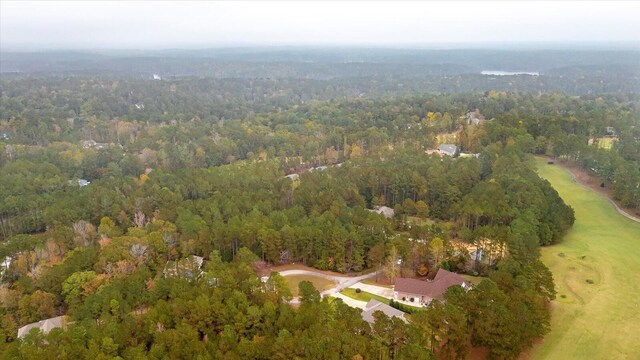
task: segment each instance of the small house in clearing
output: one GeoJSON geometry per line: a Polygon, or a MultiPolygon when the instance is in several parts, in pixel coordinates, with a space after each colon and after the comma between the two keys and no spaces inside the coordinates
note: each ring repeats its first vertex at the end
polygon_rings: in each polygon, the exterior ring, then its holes
{"type": "Polygon", "coordinates": [[[391,218],[395,215],[395,211],[391,208],[386,206],[375,206],[372,210],[370,209],[369,211],[382,215],[387,218],[391,218]]]}
{"type": "Polygon", "coordinates": [[[453,157],[456,154],[457,150],[457,146],[453,144],[443,144],[438,146],[437,150],[441,155],[445,155],[453,157]]]}
{"type": "Polygon", "coordinates": [[[390,318],[397,317],[407,324],[408,320],[404,317],[405,313],[399,310],[372,298],[366,305],[362,313],[362,318],[370,324],[372,324],[376,321],[373,315],[376,311],[381,311],[390,318]]]}
{"type": "Polygon", "coordinates": [[[64,328],[66,325],[66,321],[65,316],[60,316],[51,318],[39,321],[34,323],[28,324],[20,328],[19,328],[17,336],[21,338],[25,336],[33,329],[38,329],[45,334],[49,333],[52,329],[57,328],[64,328]]]}
{"type": "Polygon", "coordinates": [[[394,288],[394,299],[409,302],[414,302],[423,305],[428,305],[434,300],[443,300],[443,295],[450,286],[459,285],[466,289],[470,289],[470,284],[465,281],[460,275],[440,268],[432,281],[427,281],[405,278],[396,278],[394,288]]]}

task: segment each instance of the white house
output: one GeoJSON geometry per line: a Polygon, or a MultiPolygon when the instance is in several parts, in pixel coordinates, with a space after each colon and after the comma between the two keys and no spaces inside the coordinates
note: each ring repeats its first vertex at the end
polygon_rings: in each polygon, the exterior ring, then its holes
{"type": "Polygon", "coordinates": [[[396,278],[394,286],[394,299],[407,302],[416,303],[422,305],[428,305],[434,300],[443,300],[443,296],[449,287],[456,285],[461,285],[464,289],[468,289],[472,286],[464,280],[460,275],[440,268],[437,273],[435,278],[431,281],[425,281],[416,279],[404,278],[396,278]]]}

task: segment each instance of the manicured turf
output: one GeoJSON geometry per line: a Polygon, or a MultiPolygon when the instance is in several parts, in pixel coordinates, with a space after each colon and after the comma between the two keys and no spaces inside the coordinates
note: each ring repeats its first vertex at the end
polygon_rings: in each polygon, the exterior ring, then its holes
{"type": "Polygon", "coordinates": [[[389,303],[389,299],[385,298],[381,296],[370,293],[363,291],[359,292],[361,293],[356,293],[355,289],[351,288],[347,288],[340,292],[344,295],[347,296],[356,300],[367,302],[371,300],[372,298],[384,303],[387,304],[389,303]]]}
{"type": "Polygon", "coordinates": [[[604,197],[573,182],[570,175],[558,165],[546,165],[546,159],[537,159],[539,176],[548,180],[566,202],[576,210],[576,223],[560,244],[542,248],[542,260],[552,271],[558,293],[557,298],[552,304],[552,329],[541,344],[537,345],[523,357],[533,359],[640,359],[640,224],[621,216],[604,197]]]}
{"type": "Polygon", "coordinates": [[[305,275],[289,275],[284,277],[286,279],[293,296],[296,297],[298,296],[299,289],[298,287],[299,283],[306,280],[312,282],[316,289],[320,292],[331,289],[335,287],[335,283],[333,281],[325,279],[320,277],[305,275]]]}
{"type": "MultiPolygon", "coordinates": [[[[377,295],[364,291],[357,293],[354,288],[346,288],[340,293],[356,300],[367,302],[371,300],[371,299],[375,299],[385,304],[389,304],[390,299],[377,295]]],[[[426,308],[422,307],[411,306],[406,304],[401,304],[404,306],[411,309],[419,310],[423,310],[426,308]]]]}

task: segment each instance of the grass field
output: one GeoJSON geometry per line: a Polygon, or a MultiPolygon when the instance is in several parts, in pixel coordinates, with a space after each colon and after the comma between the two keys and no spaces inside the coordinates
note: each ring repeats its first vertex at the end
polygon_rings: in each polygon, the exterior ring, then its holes
{"type": "Polygon", "coordinates": [[[372,298],[384,303],[387,304],[389,303],[389,299],[385,298],[381,296],[370,293],[363,291],[359,292],[361,293],[356,293],[355,289],[351,288],[347,288],[340,292],[344,295],[347,296],[356,300],[367,302],[371,300],[372,298]]]}
{"type": "Polygon", "coordinates": [[[616,141],[616,139],[615,138],[607,137],[601,137],[603,138],[598,138],[598,147],[600,148],[607,149],[611,149],[613,145],[614,141],[616,141]]]}
{"type": "Polygon", "coordinates": [[[522,358],[529,359],[640,359],[640,224],[621,216],[604,197],[573,182],[570,175],[558,165],[546,165],[546,160],[537,159],[539,176],[548,180],[564,200],[576,210],[576,223],[560,244],[542,248],[542,260],[552,271],[558,293],[557,298],[552,304],[552,327],[542,343],[537,345],[522,358]]]}
{"type": "Polygon", "coordinates": [[[286,280],[291,291],[293,296],[296,297],[298,296],[299,289],[298,287],[299,283],[306,280],[312,282],[316,289],[320,292],[336,287],[333,281],[318,277],[314,276],[304,275],[289,275],[284,277],[286,280]]]}

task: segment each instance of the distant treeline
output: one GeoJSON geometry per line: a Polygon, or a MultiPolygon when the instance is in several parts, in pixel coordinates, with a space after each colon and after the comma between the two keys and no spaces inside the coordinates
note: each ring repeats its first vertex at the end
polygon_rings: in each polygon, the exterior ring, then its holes
{"type": "Polygon", "coordinates": [[[437,92],[444,93],[495,90],[506,91],[549,92],[558,91],[574,94],[636,92],[640,91],[640,52],[631,50],[622,51],[552,50],[407,50],[375,49],[300,49],[296,50],[244,49],[222,49],[218,50],[143,52],[105,52],[101,53],[79,52],[4,53],[0,58],[0,70],[5,78],[37,75],[80,76],[113,76],[151,79],[154,73],[163,78],[201,77],[223,79],[235,78],[250,79],[309,79],[330,81],[328,86],[345,86],[344,79],[348,80],[348,91],[341,96],[394,96],[419,92],[437,92]],[[540,73],[542,76],[480,76],[482,70],[526,71],[540,73]]]}

